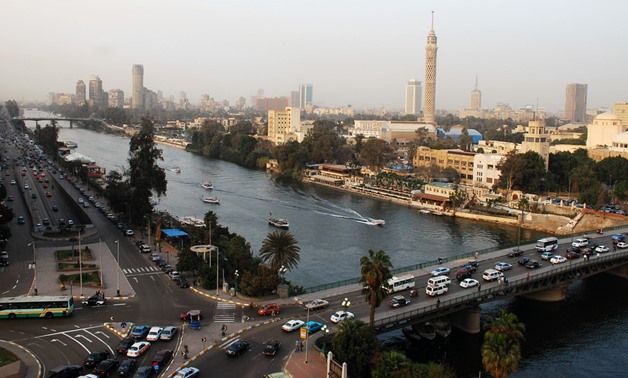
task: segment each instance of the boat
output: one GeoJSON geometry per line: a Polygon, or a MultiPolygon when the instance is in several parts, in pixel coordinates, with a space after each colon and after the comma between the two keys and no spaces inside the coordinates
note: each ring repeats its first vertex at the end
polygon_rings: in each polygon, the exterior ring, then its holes
{"type": "Polygon", "coordinates": [[[201,187],[207,190],[213,189],[213,185],[210,181],[206,181],[201,184],[201,187]]]}
{"type": "Polygon", "coordinates": [[[362,220],[357,222],[369,225],[379,226],[383,226],[385,223],[385,221],[381,219],[365,218],[362,220]]]}
{"type": "Polygon", "coordinates": [[[449,336],[451,332],[451,325],[449,321],[445,318],[440,318],[436,319],[432,322],[434,326],[437,335],[443,338],[445,338],[449,336]]]}
{"type": "Polygon", "coordinates": [[[181,224],[191,226],[197,227],[201,228],[206,227],[204,220],[190,216],[185,216],[178,219],[181,224]]]}
{"type": "Polygon", "coordinates": [[[64,142],[65,147],[70,148],[70,149],[77,148],[77,143],[68,140],[64,142]]]}
{"type": "Polygon", "coordinates": [[[172,169],[172,171],[178,174],[181,173],[181,169],[178,167],[176,167],[172,169]]]}
{"type": "Polygon", "coordinates": [[[213,204],[219,204],[219,201],[217,197],[213,196],[204,196],[206,197],[202,197],[202,201],[206,203],[213,204]]]}
{"type": "Polygon", "coordinates": [[[419,213],[426,214],[430,214],[430,211],[426,209],[421,209],[420,208],[419,213]]]}
{"type": "Polygon", "coordinates": [[[431,211],[431,214],[438,216],[440,216],[444,215],[443,212],[435,210],[431,211]]]}
{"type": "Polygon", "coordinates": [[[412,342],[420,342],[421,340],[421,336],[411,327],[404,327],[406,328],[402,328],[402,332],[407,339],[412,342]]]}
{"type": "Polygon", "coordinates": [[[434,326],[430,321],[426,322],[422,325],[413,325],[413,329],[423,338],[429,340],[433,340],[436,336],[436,331],[434,326]]]}
{"type": "Polygon", "coordinates": [[[273,217],[271,212],[269,219],[268,217],[268,222],[269,224],[279,228],[285,228],[285,229],[289,228],[289,223],[286,219],[278,218],[273,217]]]}

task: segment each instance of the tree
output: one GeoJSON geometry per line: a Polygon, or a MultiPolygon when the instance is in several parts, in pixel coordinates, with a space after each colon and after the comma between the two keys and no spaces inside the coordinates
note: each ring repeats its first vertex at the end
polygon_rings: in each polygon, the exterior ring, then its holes
{"type": "Polygon", "coordinates": [[[371,138],[366,141],[361,148],[360,159],[362,165],[368,166],[374,168],[375,171],[379,171],[385,165],[392,161],[393,151],[390,145],[386,141],[379,139],[371,138]]]}
{"type": "Polygon", "coordinates": [[[289,271],[297,267],[300,256],[300,249],[294,236],[290,233],[286,231],[274,231],[268,235],[262,244],[259,255],[264,262],[269,262],[269,267],[276,272],[283,266],[289,271]]]}
{"type": "Polygon", "coordinates": [[[140,131],[131,138],[129,150],[129,171],[130,201],[128,204],[128,213],[131,224],[140,224],[146,215],[152,213],[153,209],[153,204],[150,199],[154,192],[158,198],[166,194],[167,182],[164,169],[158,166],[157,161],[163,161],[162,150],[157,148],[154,139],[154,126],[151,120],[143,118],[140,131]]]}
{"type": "Polygon", "coordinates": [[[375,312],[375,308],[380,306],[386,296],[382,286],[391,276],[390,271],[392,267],[389,256],[382,250],[377,251],[369,250],[369,256],[364,256],[360,259],[361,269],[361,277],[360,282],[366,283],[366,287],[362,290],[366,300],[370,305],[369,324],[372,327],[374,323],[375,312]]]}
{"type": "Polygon", "coordinates": [[[467,151],[471,151],[473,146],[473,140],[468,131],[466,127],[464,128],[463,128],[460,136],[458,140],[458,144],[462,150],[467,151]]]}
{"type": "Polygon", "coordinates": [[[498,378],[506,377],[517,370],[521,357],[521,349],[520,342],[524,339],[525,325],[518,322],[517,316],[502,309],[497,318],[490,318],[485,326],[487,330],[484,337],[484,341],[482,347],[482,362],[485,368],[493,377],[498,378]]]}
{"type": "Polygon", "coordinates": [[[542,181],[540,180],[546,176],[545,162],[540,155],[532,151],[521,154],[517,154],[511,153],[503,160],[497,166],[501,173],[500,179],[498,187],[507,189],[510,193],[513,189],[518,189],[527,192],[537,192],[540,190],[542,181]]]}
{"type": "Polygon", "coordinates": [[[332,340],[332,349],[339,360],[347,363],[351,372],[351,376],[358,377],[369,377],[369,374],[373,357],[377,354],[379,347],[379,341],[376,336],[374,330],[366,325],[363,321],[359,320],[346,319],[339,324],[337,332],[332,340]]]}

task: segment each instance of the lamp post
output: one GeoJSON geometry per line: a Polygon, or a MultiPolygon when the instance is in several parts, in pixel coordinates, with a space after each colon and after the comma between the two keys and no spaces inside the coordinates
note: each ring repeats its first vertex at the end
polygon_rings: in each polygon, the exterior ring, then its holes
{"type": "Polygon", "coordinates": [[[81,231],[79,227],[78,236],[78,242],[79,262],[79,268],[80,288],[80,295],[83,296],[83,286],[82,267],[82,258],[81,243],[80,245],[81,240],[80,235],[81,231]]]}
{"type": "Polygon", "coordinates": [[[237,293],[237,286],[239,274],[239,273],[237,269],[234,274],[235,276],[235,292],[233,293],[237,293]]]}
{"type": "Polygon", "coordinates": [[[283,265],[282,265],[279,270],[279,273],[281,280],[282,285],[284,282],[285,284],[285,273],[287,272],[287,268],[283,265]]]}
{"type": "MultiPolygon", "coordinates": [[[[310,308],[306,306],[307,310],[307,314],[306,323],[307,326],[305,334],[305,351],[306,349],[305,358],[305,362],[307,365],[308,361],[308,350],[309,330],[310,312],[310,308]]],[[[297,304],[302,304],[300,301],[298,297],[294,297],[294,301],[295,300],[297,304]]],[[[300,337],[303,338],[303,336],[300,337]]]]}
{"type": "Polygon", "coordinates": [[[119,260],[120,262],[119,252],[120,248],[119,244],[119,240],[116,240],[115,242],[117,250],[117,291],[116,291],[118,298],[120,295],[119,276],[120,271],[120,267],[119,260]]]}
{"type": "Polygon", "coordinates": [[[36,257],[35,243],[34,241],[30,243],[29,242],[28,246],[32,246],[33,258],[34,279],[33,283],[34,293],[36,295],[38,294],[37,285],[37,276],[36,257]]]}
{"type": "Polygon", "coordinates": [[[329,334],[329,329],[326,324],[321,328],[321,330],[323,334],[323,354],[326,350],[327,335],[329,334]]]}
{"type": "Polygon", "coordinates": [[[351,302],[347,299],[349,298],[344,298],[344,299],[341,304],[345,312],[346,312],[351,304],[351,302]]]}

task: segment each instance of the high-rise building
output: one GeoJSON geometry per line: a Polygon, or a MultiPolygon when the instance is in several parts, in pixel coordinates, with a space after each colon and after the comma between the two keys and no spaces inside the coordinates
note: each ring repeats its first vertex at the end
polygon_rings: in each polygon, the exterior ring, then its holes
{"type": "Polygon", "coordinates": [[[313,103],[313,88],[312,84],[302,84],[299,88],[299,96],[300,100],[299,103],[299,108],[302,109],[306,109],[308,105],[312,105],[313,103]]]}
{"type": "Polygon", "coordinates": [[[296,132],[300,130],[300,109],[296,108],[286,107],[285,110],[268,110],[268,139],[277,145],[282,144],[291,140],[297,140],[296,132]]]}
{"type": "Polygon", "coordinates": [[[586,122],[587,91],[588,85],[584,84],[571,83],[567,84],[566,91],[565,114],[565,118],[572,122],[586,122]]]}
{"type": "Polygon", "coordinates": [[[122,90],[118,89],[111,89],[110,91],[109,89],[108,102],[108,106],[111,108],[123,108],[124,106],[124,93],[122,90]]]}
{"type": "Polygon", "coordinates": [[[481,109],[481,92],[478,88],[478,80],[476,75],[476,81],[474,90],[471,93],[471,98],[470,109],[477,110],[481,109]]]}
{"type": "Polygon", "coordinates": [[[425,122],[432,123],[435,121],[435,104],[436,82],[437,54],[437,38],[434,29],[434,12],[432,12],[432,22],[431,29],[427,37],[426,54],[425,79],[425,92],[424,115],[425,122]]]}
{"type": "Polygon", "coordinates": [[[86,100],[86,86],[83,80],[78,80],[76,84],[76,101],[77,105],[81,106],[81,105],[85,104],[86,100]]]}
{"type": "Polygon", "coordinates": [[[421,110],[421,100],[422,90],[421,81],[415,80],[413,79],[408,81],[406,88],[405,105],[405,114],[412,114],[416,115],[420,114],[421,110]]]}
{"type": "Polygon", "coordinates": [[[538,154],[545,160],[545,167],[547,170],[549,163],[549,156],[550,138],[545,128],[545,121],[543,120],[528,121],[528,129],[524,136],[524,140],[522,144],[522,153],[530,151],[536,152],[538,154]]]}
{"type": "Polygon", "coordinates": [[[628,126],[628,102],[624,103],[615,103],[613,109],[613,113],[617,115],[617,116],[621,121],[623,126],[628,126]]]}
{"type": "Polygon", "coordinates": [[[143,73],[144,75],[143,65],[135,64],[132,68],[132,100],[131,105],[132,109],[137,109],[141,111],[145,110],[144,88],[143,81],[143,73]]]}
{"type": "Polygon", "coordinates": [[[102,82],[100,78],[96,75],[92,75],[89,82],[89,91],[88,95],[92,106],[98,107],[102,107],[102,101],[103,95],[102,82]]]}
{"type": "Polygon", "coordinates": [[[299,107],[300,103],[300,95],[299,91],[291,91],[290,94],[290,107],[299,107]]]}

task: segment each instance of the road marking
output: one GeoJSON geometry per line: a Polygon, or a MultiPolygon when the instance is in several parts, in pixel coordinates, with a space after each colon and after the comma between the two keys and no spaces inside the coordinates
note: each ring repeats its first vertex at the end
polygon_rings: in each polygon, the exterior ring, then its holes
{"type": "Polygon", "coordinates": [[[127,304],[125,303],[114,303],[113,306],[124,306],[127,304]]]}
{"type": "Polygon", "coordinates": [[[81,346],[87,353],[91,353],[89,349],[75,338],[65,333],[61,333],[65,336],[69,338],[81,346]]]}
{"type": "Polygon", "coordinates": [[[138,277],[133,277],[133,278],[137,284],[139,282],[137,278],[138,277]]]}
{"type": "Polygon", "coordinates": [[[68,344],[64,343],[58,339],[52,339],[51,342],[58,342],[62,344],[64,346],[68,346],[66,345],[68,344]]]}
{"type": "Polygon", "coordinates": [[[90,339],[83,335],[79,334],[80,335],[76,335],[76,338],[82,337],[83,338],[87,341],[91,343],[92,341],[90,339]]]}
{"type": "MultiPolygon", "coordinates": [[[[86,332],[93,336],[97,339],[102,343],[107,346],[111,354],[112,355],[116,355],[112,348],[102,339],[98,337],[95,333],[92,333],[86,330],[85,332],[86,332]]],[[[96,331],[101,333],[105,334],[101,331],[96,331]]],[[[107,338],[109,338],[108,335],[107,338]]]]}

